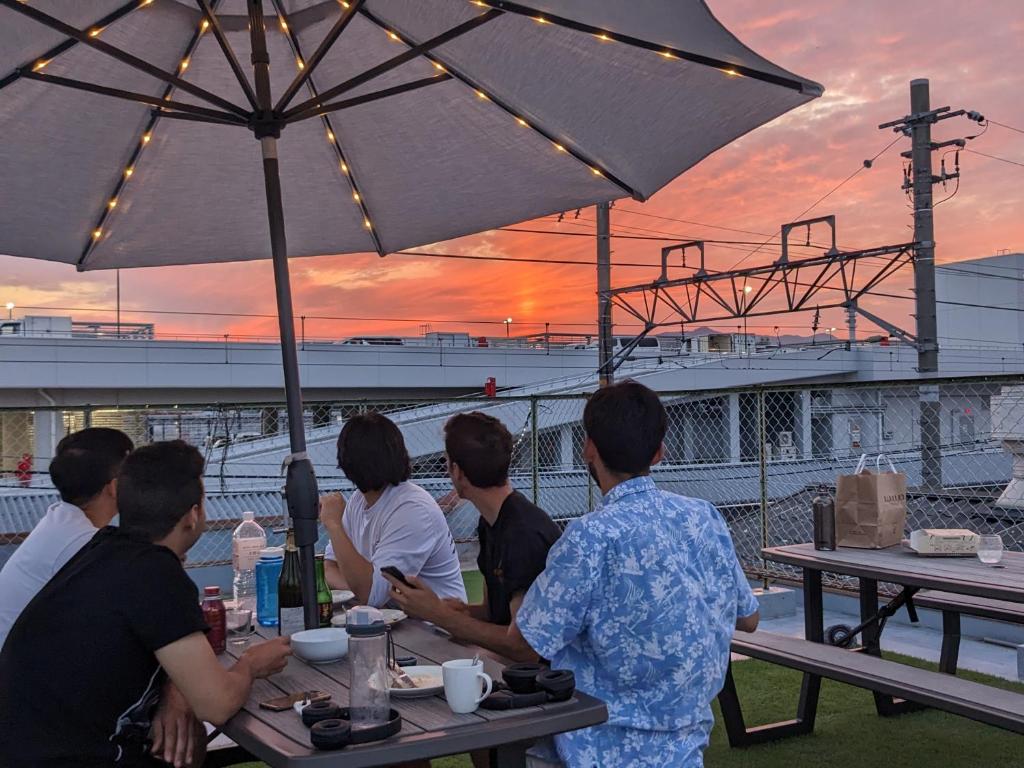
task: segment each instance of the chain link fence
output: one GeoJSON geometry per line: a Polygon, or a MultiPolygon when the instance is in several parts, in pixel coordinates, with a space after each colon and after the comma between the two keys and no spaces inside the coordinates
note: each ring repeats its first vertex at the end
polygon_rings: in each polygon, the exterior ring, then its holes
{"type": "MultiPolygon", "coordinates": [[[[1015,455],[1024,456],[1024,376],[932,380],[927,385],[905,381],[660,393],[670,418],[664,460],[652,473],[661,488],[712,501],[727,519],[743,565],[753,577],[799,577],[797,572],[762,560],[761,548],[811,540],[811,500],[821,486],[834,493],[836,476],[853,472],[861,454],[884,455],[908,478],[908,528],[953,527],[1002,535],[1007,549],[1024,551],[1024,496],[1013,484],[1015,455]]],[[[117,427],[138,443],[181,438],[199,447],[207,458],[206,490],[209,530],[189,555],[192,567],[229,562],[231,532],[247,508],[253,510],[276,544],[282,543],[282,461],[289,451],[283,404],[141,408],[0,410],[0,564],[4,563],[56,497],[46,471],[56,443],[66,433],[89,425],[117,427]]],[[[583,395],[383,401],[346,401],[307,404],[305,415],[308,448],[322,491],[353,489],[336,466],[335,447],[341,424],[353,414],[376,409],[400,425],[413,462],[413,479],[442,501],[452,533],[467,564],[473,557],[478,516],[471,504],[444,499],[450,490],[443,447],[443,424],[455,413],[480,410],[501,419],[515,436],[512,483],[563,525],[597,507],[601,498],[581,458],[583,395]]],[[[1024,458],[1017,473],[1024,488],[1024,458]]]]}

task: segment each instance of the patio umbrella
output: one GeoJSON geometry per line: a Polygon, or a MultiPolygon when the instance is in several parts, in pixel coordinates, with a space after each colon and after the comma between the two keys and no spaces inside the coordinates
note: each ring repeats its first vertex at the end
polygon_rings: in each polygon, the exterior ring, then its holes
{"type": "Polygon", "coordinates": [[[273,258],[291,450],[285,486],[305,569],[306,625],[316,626],[312,548],[316,541],[317,493],[314,471],[306,455],[287,257],[354,252],[392,252],[615,198],[644,199],[710,152],[820,94],[821,86],[781,69],[744,46],[719,23],[701,0],[535,0],[524,2],[441,0],[0,0],[0,253],[67,263],[86,270],[273,258]]]}

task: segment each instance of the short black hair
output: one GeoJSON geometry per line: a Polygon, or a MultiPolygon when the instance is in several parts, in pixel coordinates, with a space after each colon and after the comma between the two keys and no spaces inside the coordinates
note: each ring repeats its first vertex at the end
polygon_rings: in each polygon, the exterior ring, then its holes
{"type": "Polygon", "coordinates": [[[63,501],[81,507],[93,499],[116,477],[124,459],[134,448],[132,440],[124,433],[117,429],[102,427],[91,427],[67,435],[58,443],[55,454],[49,465],[49,474],[63,501]]]}
{"type": "Polygon", "coordinates": [[[120,516],[120,529],[151,542],[158,541],[168,535],[189,510],[203,501],[202,477],[205,463],[203,456],[196,448],[181,440],[154,443],[138,448],[124,461],[118,479],[118,509],[120,516]]]}
{"type": "Polygon", "coordinates": [[[591,395],[584,409],[583,424],[586,434],[594,444],[605,466],[613,472],[634,476],[648,473],[654,457],[664,440],[667,427],[666,411],[657,394],[645,386],[633,380],[626,380],[603,388],[591,395]]]}
{"type": "Polygon", "coordinates": [[[396,485],[409,479],[412,473],[411,464],[401,431],[391,420],[377,412],[370,412],[352,417],[344,424],[337,442],[337,465],[361,492],[378,491],[390,485],[396,485]]]}
{"type": "Polygon", "coordinates": [[[502,422],[495,418],[480,412],[470,412],[455,415],[448,420],[444,428],[446,453],[450,462],[459,466],[474,487],[483,488],[502,486],[507,482],[514,444],[512,435],[502,422]]]}

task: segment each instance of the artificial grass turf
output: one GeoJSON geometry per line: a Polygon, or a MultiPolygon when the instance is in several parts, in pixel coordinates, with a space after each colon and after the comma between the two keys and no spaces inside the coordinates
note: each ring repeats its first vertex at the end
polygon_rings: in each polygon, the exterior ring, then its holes
{"type": "MultiPolygon", "coordinates": [[[[1024,740],[1019,735],[932,709],[885,719],[876,715],[871,692],[832,681],[823,680],[814,734],[741,750],[729,749],[717,704],[715,708],[716,724],[705,757],[706,768],[814,768],[820,767],[857,768],[1024,768],[1024,740]]],[[[791,718],[795,712],[801,679],[800,673],[765,662],[750,660],[733,664],[734,676],[748,726],[791,718]]],[[[1024,693],[1024,685],[972,672],[961,672],[960,677],[1024,693]]],[[[472,768],[467,755],[433,760],[433,768],[472,768]]],[[[936,669],[934,664],[895,654],[886,654],[886,658],[923,668],[936,669]]],[[[261,763],[249,763],[245,768],[262,768],[261,763]]]]}

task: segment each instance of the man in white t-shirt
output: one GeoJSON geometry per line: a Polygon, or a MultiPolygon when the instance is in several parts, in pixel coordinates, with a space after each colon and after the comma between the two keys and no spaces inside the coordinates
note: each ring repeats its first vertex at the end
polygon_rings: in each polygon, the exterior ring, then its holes
{"type": "Polygon", "coordinates": [[[116,498],[116,477],[124,458],[134,449],[131,439],[121,431],[109,428],[88,428],[64,437],[57,446],[56,454],[49,466],[50,476],[62,499],[52,505],[41,520],[0,571],[0,649],[17,618],[36,594],[94,535],[98,529],[108,525],[117,513],[116,498]]]}
{"type": "Polygon", "coordinates": [[[394,566],[406,575],[417,576],[440,597],[466,601],[466,596],[454,540],[440,507],[427,491],[410,482],[411,465],[401,432],[393,422],[378,413],[357,415],[345,423],[338,440],[338,465],[358,489],[347,502],[341,494],[330,494],[321,500],[321,518],[330,539],[325,555],[325,574],[331,587],[352,589],[361,604],[382,606],[388,603],[391,586],[380,574],[381,567],[394,566]]]}

